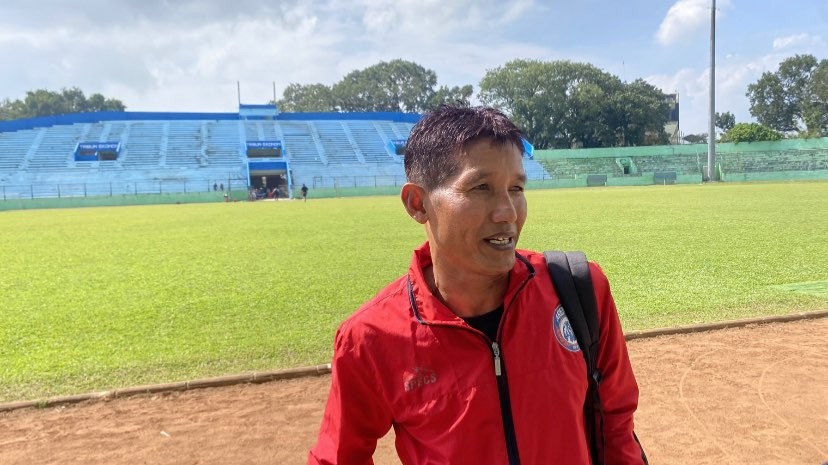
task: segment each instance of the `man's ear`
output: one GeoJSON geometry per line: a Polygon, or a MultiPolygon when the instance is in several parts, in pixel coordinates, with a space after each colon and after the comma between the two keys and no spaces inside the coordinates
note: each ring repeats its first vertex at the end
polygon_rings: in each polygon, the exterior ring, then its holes
{"type": "Polygon", "coordinates": [[[419,223],[424,225],[428,220],[428,216],[425,207],[425,199],[426,193],[425,189],[418,185],[410,182],[403,185],[401,191],[401,200],[409,216],[419,223]]]}

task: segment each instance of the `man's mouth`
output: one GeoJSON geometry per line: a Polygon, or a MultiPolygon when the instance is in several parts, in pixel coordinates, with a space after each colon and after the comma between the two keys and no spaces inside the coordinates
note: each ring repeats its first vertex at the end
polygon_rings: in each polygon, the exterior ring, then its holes
{"type": "Polygon", "coordinates": [[[493,245],[502,247],[507,246],[511,246],[514,242],[514,238],[510,236],[495,236],[486,239],[485,241],[493,245]]]}

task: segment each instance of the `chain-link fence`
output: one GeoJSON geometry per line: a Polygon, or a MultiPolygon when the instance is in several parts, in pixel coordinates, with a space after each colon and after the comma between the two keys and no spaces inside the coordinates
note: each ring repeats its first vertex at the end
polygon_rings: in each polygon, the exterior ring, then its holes
{"type": "Polygon", "coordinates": [[[152,195],[169,194],[183,194],[215,192],[247,191],[247,181],[243,179],[225,179],[193,180],[169,180],[108,182],[98,183],[20,184],[0,185],[0,199],[5,200],[55,198],[72,198],[152,195]]]}
{"type": "Polygon", "coordinates": [[[313,178],[311,187],[316,189],[329,188],[337,189],[352,188],[369,187],[402,186],[406,181],[406,177],[397,175],[377,175],[375,176],[341,176],[329,177],[317,176],[313,178]]]}

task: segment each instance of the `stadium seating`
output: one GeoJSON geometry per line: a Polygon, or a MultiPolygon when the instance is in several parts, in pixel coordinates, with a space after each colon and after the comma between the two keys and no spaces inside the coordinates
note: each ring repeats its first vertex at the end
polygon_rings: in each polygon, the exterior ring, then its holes
{"type": "Polygon", "coordinates": [[[146,169],[153,169],[162,166],[162,160],[166,153],[167,140],[166,136],[169,123],[153,121],[142,122],[142,121],[130,123],[123,131],[120,140],[123,146],[122,151],[122,165],[126,168],[135,170],[146,169]]]}
{"type": "Polygon", "coordinates": [[[402,184],[404,177],[401,157],[387,151],[388,140],[406,138],[413,124],[381,120],[337,119],[302,120],[176,119],[139,119],[134,120],[86,122],[0,133],[0,181],[9,197],[50,197],[179,192],[196,189],[209,190],[213,184],[225,181],[247,179],[246,142],[275,140],[283,143],[283,156],[288,162],[295,184],[337,187],[402,184]],[[78,142],[101,142],[119,141],[120,151],[117,160],[75,161],[74,154],[78,142]]]}
{"type": "Polygon", "coordinates": [[[31,155],[27,159],[27,169],[35,171],[56,171],[63,170],[68,168],[73,157],[76,144],[80,142],[88,125],[77,124],[68,126],[56,126],[49,129],[31,155]]]}
{"type": "Polygon", "coordinates": [[[828,149],[817,149],[815,150],[787,151],[779,151],[737,152],[721,155],[719,159],[725,172],[749,173],[775,171],[805,171],[824,170],[828,169],[828,149]]]}
{"type": "Polygon", "coordinates": [[[277,123],[280,128],[283,135],[283,141],[287,158],[295,165],[312,164],[326,164],[327,160],[320,144],[311,132],[311,123],[304,121],[284,121],[277,123]]]}
{"type": "Polygon", "coordinates": [[[324,149],[328,163],[339,164],[344,164],[357,163],[365,160],[360,160],[360,156],[345,132],[342,122],[338,121],[317,121],[309,123],[310,129],[318,135],[318,139],[324,149]]]}
{"type": "Polygon", "coordinates": [[[617,176],[623,174],[621,168],[616,162],[615,158],[606,157],[604,158],[564,158],[552,160],[544,160],[540,162],[546,170],[553,176],[557,178],[567,178],[582,175],[588,175],[593,174],[617,176]]]}
{"type": "MultiPolygon", "coordinates": [[[[404,182],[403,158],[390,149],[395,141],[407,139],[413,126],[412,119],[400,114],[312,114],[286,114],[269,119],[246,120],[235,114],[156,114],[143,118],[139,117],[101,119],[79,118],[47,127],[22,126],[18,129],[0,131],[0,185],[5,198],[53,197],[206,191],[216,184],[246,186],[249,176],[246,143],[260,141],[279,141],[294,185],[306,184],[313,188],[348,188],[399,186],[404,182]],[[120,151],[116,160],[75,161],[77,143],[119,141],[120,151]]],[[[605,178],[608,185],[648,183],[698,182],[707,162],[706,147],[701,145],[557,150],[535,150],[535,160],[524,159],[524,166],[529,180],[570,180],[572,185],[605,178]]],[[[725,179],[741,180],[774,178],[775,173],[796,173],[794,177],[824,177],[828,170],[828,138],[742,144],[722,144],[718,146],[717,163],[725,179]]]]}
{"type": "Polygon", "coordinates": [[[24,161],[29,150],[38,146],[42,137],[45,133],[47,129],[34,129],[12,132],[0,132],[0,180],[7,179],[11,176],[17,173],[24,161]]]}
{"type": "Polygon", "coordinates": [[[695,154],[676,154],[668,157],[662,156],[639,156],[631,157],[639,173],[667,172],[675,172],[681,174],[700,174],[707,162],[707,152],[695,154]]]}
{"type": "Polygon", "coordinates": [[[365,162],[370,163],[382,163],[397,162],[402,161],[397,157],[389,153],[386,147],[388,139],[381,134],[377,127],[376,123],[368,121],[350,121],[343,124],[350,132],[355,142],[360,149],[365,162]]]}

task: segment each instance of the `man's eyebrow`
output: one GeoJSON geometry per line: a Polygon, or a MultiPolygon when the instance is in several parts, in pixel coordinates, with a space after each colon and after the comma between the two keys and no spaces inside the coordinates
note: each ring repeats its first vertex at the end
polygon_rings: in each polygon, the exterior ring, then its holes
{"type": "MultiPolygon", "coordinates": [[[[482,181],[494,175],[494,173],[490,171],[479,171],[469,177],[465,181],[470,184],[474,184],[478,182],[482,181]]],[[[525,173],[521,173],[517,178],[517,182],[524,183],[527,181],[527,177],[525,173]]]]}

